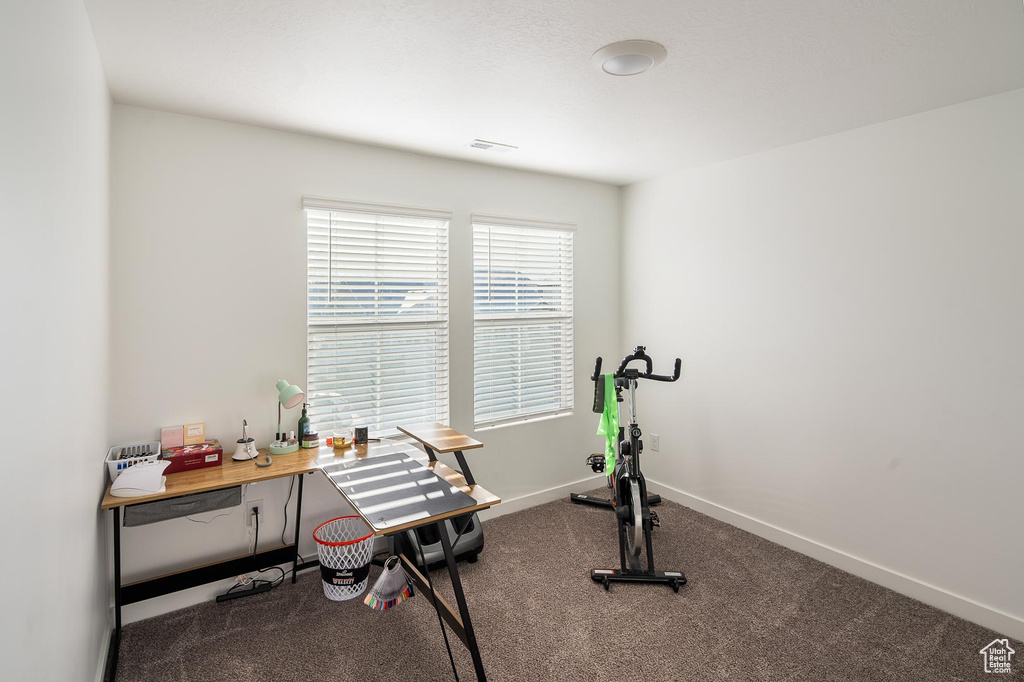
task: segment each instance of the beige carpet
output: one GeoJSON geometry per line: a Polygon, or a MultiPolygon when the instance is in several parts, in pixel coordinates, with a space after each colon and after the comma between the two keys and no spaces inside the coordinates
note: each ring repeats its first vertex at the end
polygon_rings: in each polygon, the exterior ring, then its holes
{"type": "MultiPolygon", "coordinates": [[[[610,511],[574,505],[566,499],[485,522],[486,546],[477,565],[459,564],[489,679],[497,681],[555,680],[612,681],[808,680],[812,681],[1024,679],[1024,644],[1010,641],[1017,653],[1012,675],[985,675],[979,650],[995,638],[996,634],[668,501],[658,507],[663,526],[655,531],[655,553],[659,569],[683,569],[690,582],[677,594],[663,586],[615,584],[609,593],[588,578],[590,567],[614,566],[618,556],[613,516],[610,511]]],[[[222,604],[206,603],[124,628],[118,682],[245,682],[391,680],[418,682],[453,679],[435,613],[423,598],[416,598],[387,613],[376,613],[357,600],[339,604],[324,599],[317,572],[309,572],[269,593],[222,604]]],[[[474,680],[471,662],[460,642],[451,637],[461,679],[474,680]]],[[[434,580],[446,583],[445,570],[434,571],[434,580]]]]}

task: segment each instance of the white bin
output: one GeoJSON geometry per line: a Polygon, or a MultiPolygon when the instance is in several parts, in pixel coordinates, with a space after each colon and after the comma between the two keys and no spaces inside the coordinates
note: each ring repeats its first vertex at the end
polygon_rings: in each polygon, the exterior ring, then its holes
{"type": "Polygon", "coordinates": [[[313,535],[317,545],[324,593],[327,598],[336,601],[342,601],[352,599],[362,594],[367,586],[372,554],[373,534],[360,517],[355,515],[341,517],[328,521],[316,528],[313,535]]]}

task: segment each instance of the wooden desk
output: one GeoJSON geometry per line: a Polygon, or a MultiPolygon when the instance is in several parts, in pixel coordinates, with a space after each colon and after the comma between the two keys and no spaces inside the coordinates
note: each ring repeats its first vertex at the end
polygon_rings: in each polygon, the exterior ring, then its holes
{"type": "MultiPolygon", "coordinates": [[[[299,479],[293,544],[256,553],[258,565],[271,566],[292,561],[292,583],[298,571],[319,565],[317,559],[298,564],[298,551],[304,474],[320,471],[329,464],[413,450],[409,444],[386,441],[336,450],[326,447],[273,456],[271,467],[256,467],[253,461],[234,462],[226,452],[223,465],[174,474],[167,477],[165,492],[146,496],[125,498],[111,496],[108,485],[99,508],[112,511],[114,528],[115,630],[110,644],[113,651],[110,680],[115,678],[122,624],[121,615],[122,606],[238,575],[251,570],[254,556],[250,554],[125,585],[121,585],[121,551],[120,544],[121,510],[125,507],[293,476],[299,479]]],[[[405,556],[401,558],[418,589],[470,650],[478,680],[486,680],[450,540],[442,525],[447,519],[468,515],[500,503],[500,499],[475,483],[461,451],[484,445],[437,423],[399,429],[423,445],[430,461],[427,466],[435,473],[470,496],[476,504],[453,512],[424,518],[397,527],[375,528],[369,519],[363,519],[376,535],[389,535],[425,525],[437,525],[458,606],[458,613],[434,590],[425,567],[423,571],[405,556]],[[459,472],[436,460],[434,452],[454,452],[463,471],[459,472]]],[[[265,452],[260,450],[261,462],[265,452]]]]}
{"type": "MultiPolygon", "coordinates": [[[[209,467],[176,473],[166,477],[166,492],[140,497],[116,497],[111,495],[109,485],[101,503],[101,509],[110,509],[233,487],[312,472],[316,470],[316,450],[300,450],[294,453],[272,456],[273,464],[268,467],[256,467],[253,461],[233,461],[229,452],[225,451],[223,463],[219,466],[209,467]]],[[[265,461],[265,450],[260,450],[260,462],[265,461]]]]}

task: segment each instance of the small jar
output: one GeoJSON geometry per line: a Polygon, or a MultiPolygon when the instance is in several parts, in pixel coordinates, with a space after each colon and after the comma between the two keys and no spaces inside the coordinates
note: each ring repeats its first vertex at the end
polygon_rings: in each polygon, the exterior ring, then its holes
{"type": "Polygon", "coordinates": [[[351,447],[352,431],[350,428],[348,429],[335,430],[334,435],[334,439],[333,446],[335,450],[342,450],[351,447]]]}
{"type": "Polygon", "coordinates": [[[315,448],[319,448],[319,438],[317,433],[307,433],[302,437],[301,447],[305,449],[315,448]]]}

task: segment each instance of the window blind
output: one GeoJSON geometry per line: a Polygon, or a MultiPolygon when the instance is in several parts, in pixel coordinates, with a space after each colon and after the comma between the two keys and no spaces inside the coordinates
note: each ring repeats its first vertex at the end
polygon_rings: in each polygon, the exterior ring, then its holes
{"type": "Polygon", "coordinates": [[[307,273],[307,397],[310,420],[323,433],[354,426],[369,426],[372,438],[397,434],[397,425],[428,421],[448,422],[448,218],[439,212],[383,207],[345,203],[337,210],[325,209],[323,200],[306,201],[308,244],[307,273]]]}
{"type": "Polygon", "coordinates": [[[478,428],[571,412],[573,408],[573,230],[570,226],[552,227],[536,222],[474,216],[474,421],[478,428]]]}

